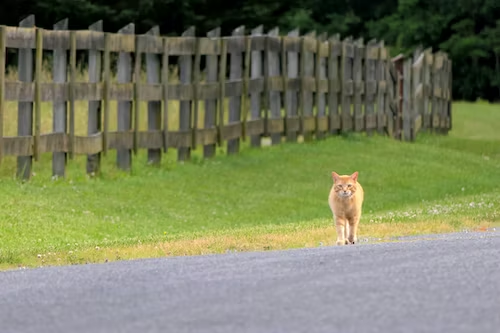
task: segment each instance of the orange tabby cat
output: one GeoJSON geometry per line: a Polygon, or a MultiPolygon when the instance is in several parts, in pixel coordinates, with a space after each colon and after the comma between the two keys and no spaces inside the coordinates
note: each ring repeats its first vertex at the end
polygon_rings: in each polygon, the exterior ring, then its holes
{"type": "Polygon", "coordinates": [[[339,176],[336,172],[332,172],[332,176],[334,183],[329,195],[329,205],[333,214],[337,232],[337,245],[352,244],[357,243],[357,233],[358,225],[360,220],[364,194],[362,186],[357,182],[358,176],[358,172],[354,172],[351,176],[345,175],[339,176]]]}

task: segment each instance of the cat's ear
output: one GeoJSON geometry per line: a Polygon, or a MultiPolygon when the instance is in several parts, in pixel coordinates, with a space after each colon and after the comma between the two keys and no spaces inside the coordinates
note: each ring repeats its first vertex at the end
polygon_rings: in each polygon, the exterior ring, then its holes
{"type": "Polygon", "coordinates": [[[358,174],[357,170],[356,172],[354,172],[351,176],[352,179],[356,182],[357,182],[358,174]]]}
{"type": "Polygon", "coordinates": [[[336,172],[332,172],[332,178],[335,182],[336,181],[340,179],[340,177],[336,172]]]}

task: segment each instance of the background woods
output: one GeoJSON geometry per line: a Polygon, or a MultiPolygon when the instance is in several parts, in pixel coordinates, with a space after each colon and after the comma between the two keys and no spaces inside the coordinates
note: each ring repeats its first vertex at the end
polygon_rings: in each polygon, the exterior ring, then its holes
{"type": "Polygon", "coordinates": [[[162,34],[179,35],[190,26],[196,26],[196,35],[203,36],[216,27],[221,27],[221,36],[229,35],[236,26],[254,27],[262,25],[267,29],[277,26],[283,31],[289,31],[296,28],[305,33],[310,31],[325,32],[329,35],[340,34],[342,38],[349,36],[361,36],[368,40],[372,38],[385,41],[391,48],[391,55],[394,56],[402,52],[408,56],[418,46],[445,51],[453,62],[453,98],[461,100],[473,100],[480,98],[491,101],[500,99],[500,9],[497,0],[358,0],[348,2],[328,0],[275,1],[259,0],[233,1],[213,0],[209,1],[197,0],[77,0],[73,1],[55,0],[21,0],[17,1],[5,1],[0,4],[0,24],[15,26],[29,14],[35,14],[37,26],[51,29],[54,22],[69,18],[69,29],[85,29],[93,23],[104,18],[104,31],[115,32],[131,22],[135,22],[135,33],[145,33],[153,26],[158,25],[162,34]]]}

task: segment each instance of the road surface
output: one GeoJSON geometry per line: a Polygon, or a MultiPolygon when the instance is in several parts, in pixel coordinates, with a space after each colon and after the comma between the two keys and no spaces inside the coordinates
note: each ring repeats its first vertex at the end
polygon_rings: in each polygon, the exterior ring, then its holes
{"type": "Polygon", "coordinates": [[[417,238],[401,242],[267,252],[139,260],[90,265],[45,268],[0,272],[0,333],[55,332],[225,332],[229,333],[296,332],[427,332],[452,333],[467,332],[500,333],[500,231],[490,232],[450,234],[423,239],[417,238]]]}

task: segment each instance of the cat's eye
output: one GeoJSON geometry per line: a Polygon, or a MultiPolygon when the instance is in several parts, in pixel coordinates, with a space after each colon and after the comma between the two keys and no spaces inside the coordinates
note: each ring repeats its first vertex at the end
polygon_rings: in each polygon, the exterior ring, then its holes
{"type": "Polygon", "coordinates": [[[347,185],[349,189],[350,188],[352,187],[352,184],[349,184],[347,185]]]}

